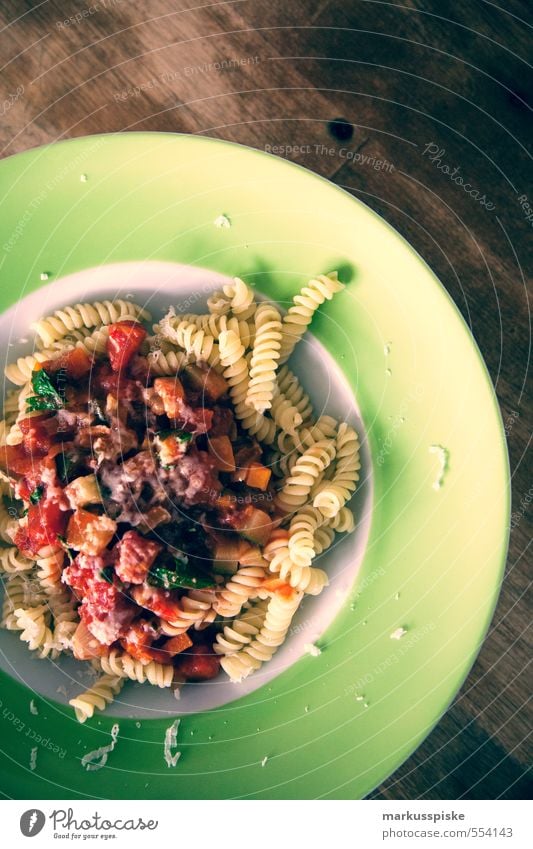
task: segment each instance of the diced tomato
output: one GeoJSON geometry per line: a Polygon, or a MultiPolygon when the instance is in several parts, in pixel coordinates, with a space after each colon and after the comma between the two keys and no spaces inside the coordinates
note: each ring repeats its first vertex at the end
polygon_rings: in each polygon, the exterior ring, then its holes
{"type": "Polygon", "coordinates": [[[131,592],[132,597],[139,606],[149,610],[163,619],[171,622],[177,620],[180,616],[182,612],[176,592],[154,587],[144,584],[139,586],[135,586],[131,592]]]}
{"type": "Polygon", "coordinates": [[[206,645],[199,644],[191,647],[191,649],[179,657],[175,663],[176,670],[184,676],[188,680],[197,681],[208,680],[217,676],[220,668],[220,661],[217,655],[215,655],[210,647],[206,645]]]}
{"type": "Polygon", "coordinates": [[[139,620],[132,623],[123,636],[120,641],[122,646],[130,655],[144,664],[154,661],[168,664],[172,663],[172,659],[168,652],[158,649],[154,649],[151,645],[156,635],[155,631],[149,623],[143,620],[139,620]]]}
{"type": "MultiPolygon", "coordinates": [[[[48,452],[52,443],[52,438],[49,431],[43,424],[36,423],[33,425],[29,425],[24,432],[23,441],[24,449],[29,456],[38,457],[44,457],[48,452]]],[[[32,422],[32,419],[24,419],[24,423],[32,422]]]]}
{"type": "Polygon", "coordinates": [[[123,581],[136,584],[142,584],[145,580],[149,570],[158,554],[162,549],[162,544],[146,539],[134,530],[130,530],[125,533],[117,547],[119,555],[115,568],[117,574],[123,581]]]}
{"type": "Polygon", "coordinates": [[[130,401],[137,400],[140,395],[140,389],[137,382],[127,377],[123,371],[119,372],[112,371],[109,365],[105,362],[98,365],[94,370],[91,381],[91,388],[93,392],[97,394],[101,393],[106,395],[110,394],[123,401],[130,401]]]}
{"type": "Polygon", "coordinates": [[[142,343],[147,336],[146,330],[137,322],[133,320],[123,320],[109,326],[109,334],[107,344],[107,352],[112,370],[118,372],[126,368],[134,355],[139,349],[142,343]]]}
{"type": "Polygon", "coordinates": [[[37,369],[43,369],[50,374],[55,374],[61,371],[65,373],[68,378],[75,380],[79,380],[89,372],[93,363],[84,349],[77,347],[66,352],[54,360],[47,361],[34,368],[37,369]]]}
{"type": "Polygon", "coordinates": [[[30,475],[39,468],[39,464],[33,457],[29,456],[24,449],[23,443],[16,445],[6,445],[0,447],[0,469],[10,476],[14,477],[30,475]]]}
{"type": "Polygon", "coordinates": [[[100,556],[93,556],[80,553],[75,558],[72,563],[63,570],[62,580],[73,589],[80,598],[86,596],[89,590],[89,587],[97,581],[103,581],[103,571],[107,564],[106,559],[100,556]]]}
{"type": "Polygon", "coordinates": [[[58,503],[54,501],[47,500],[44,498],[35,505],[30,506],[28,512],[27,534],[32,551],[36,552],[42,547],[56,544],[58,535],[64,535],[68,519],[68,513],[61,510],[58,503]]]}

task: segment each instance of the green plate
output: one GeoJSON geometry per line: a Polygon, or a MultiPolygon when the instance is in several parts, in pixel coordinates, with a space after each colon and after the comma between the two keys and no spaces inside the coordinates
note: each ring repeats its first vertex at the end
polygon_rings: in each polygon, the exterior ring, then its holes
{"type": "MultiPolygon", "coordinates": [[[[60,277],[112,263],[159,261],[197,266],[250,280],[265,295],[286,302],[311,275],[338,267],[348,288],[321,312],[312,326],[315,338],[336,361],[355,395],[365,424],[373,476],[371,526],[362,565],[353,588],[338,603],[340,611],[320,638],[321,656],[303,656],[263,686],[224,705],[183,716],[178,737],[182,757],[175,768],[168,768],[163,757],[163,740],[171,719],[119,718],[119,740],[104,769],[89,773],[80,765],[83,754],[109,742],[114,707],[80,727],[67,705],[31,692],[32,683],[5,649],[0,695],[2,726],[1,790],[14,798],[361,798],[386,777],[421,743],[458,691],[479,650],[493,612],[504,567],[509,521],[509,473],[503,430],[492,386],[473,339],[447,294],[415,251],[370,209],[321,178],[276,158],[231,144],[201,138],[135,133],[79,139],[36,149],[0,162],[1,306],[3,310],[60,277]],[[231,228],[213,226],[220,214],[229,216],[231,228]],[[37,747],[37,767],[30,769],[30,752],[37,747]],[[430,447],[444,447],[447,461],[441,486],[443,452],[430,447]]],[[[66,304],[77,298],[67,281],[54,289],[66,304]]],[[[304,381],[313,382],[314,369],[305,367],[305,353],[299,370],[304,381]]],[[[5,337],[5,357],[13,359],[5,337]]],[[[37,672],[44,661],[32,661],[37,672]]]]}

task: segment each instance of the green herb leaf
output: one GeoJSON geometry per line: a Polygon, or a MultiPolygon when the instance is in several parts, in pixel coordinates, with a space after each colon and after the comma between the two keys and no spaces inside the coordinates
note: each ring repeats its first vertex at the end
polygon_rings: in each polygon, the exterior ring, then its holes
{"type": "Polygon", "coordinates": [[[156,436],[161,440],[164,440],[168,438],[173,437],[177,441],[181,443],[185,443],[189,442],[192,438],[192,434],[186,431],[178,430],[174,430],[168,429],[166,430],[161,430],[156,432],[156,436]]]}
{"type": "Polygon", "coordinates": [[[150,571],[148,577],[148,581],[150,584],[170,590],[180,588],[192,588],[201,589],[215,586],[214,579],[210,576],[197,570],[192,569],[189,565],[187,556],[185,554],[183,558],[173,557],[175,568],[165,565],[154,565],[150,571]]]}
{"type": "Polygon", "coordinates": [[[113,583],[114,570],[113,566],[105,566],[100,572],[100,577],[108,583],[113,583]]]}
{"type": "Polygon", "coordinates": [[[27,412],[42,411],[56,411],[63,408],[63,403],[54,396],[50,395],[46,396],[31,396],[26,399],[26,408],[27,412]]]}
{"type": "Polygon", "coordinates": [[[64,453],[56,455],[56,467],[59,478],[63,483],[67,483],[69,479],[76,467],[76,462],[70,457],[64,453]]]}
{"type": "Polygon", "coordinates": [[[71,565],[74,561],[74,556],[71,551],[67,545],[66,537],[58,534],[57,537],[58,540],[64,550],[71,565]]]}
{"type": "Polygon", "coordinates": [[[42,485],[38,485],[31,493],[29,497],[30,502],[35,505],[40,501],[42,497],[44,492],[44,488],[42,485]]]}
{"type": "Polygon", "coordinates": [[[33,390],[37,394],[26,399],[27,411],[56,410],[60,409],[64,407],[64,398],[61,392],[55,386],[50,375],[43,369],[33,371],[31,381],[33,390]]]}

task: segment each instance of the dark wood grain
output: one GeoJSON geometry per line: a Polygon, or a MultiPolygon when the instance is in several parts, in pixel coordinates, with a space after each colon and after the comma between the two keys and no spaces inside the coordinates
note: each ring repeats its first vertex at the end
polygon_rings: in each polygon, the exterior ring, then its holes
{"type": "Polygon", "coordinates": [[[514,496],[513,530],[506,574],[496,614],[476,664],[456,700],[421,747],[371,798],[524,798],[528,792],[528,665],[530,657],[527,556],[531,537],[530,393],[529,386],[530,311],[527,293],[529,223],[518,199],[531,186],[530,131],[531,69],[527,62],[532,33],[528,2],[447,1],[309,0],[239,0],[217,3],[109,0],[86,2],[19,2],[2,2],[0,48],[2,102],[23,85],[24,92],[4,109],[0,153],[4,156],[51,141],[100,132],[143,130],[201,133],[254,146],[297,145],[303,149],[290,157],[358,195],[404,235],[437,273],[473,331],[493,379],[508,432],[514,496]],[[424,151],[430,143],[445,151],[440,158],[485,196],[485,206],[454,183],[424,151]],[[363,153],[392,165],[380,170],[348,158],[346,151],[363,153]],[[354,127],[351,139],[339,140],[330,122],[340,117],[354,127]],[[217,68],[217,64],[237,59],[233,67],[217,68]]]}

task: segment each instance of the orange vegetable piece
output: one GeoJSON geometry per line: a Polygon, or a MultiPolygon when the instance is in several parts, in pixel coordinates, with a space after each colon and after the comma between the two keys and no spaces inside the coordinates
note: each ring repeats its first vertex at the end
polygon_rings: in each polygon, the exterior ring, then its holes
{"type": "Polygon", "coordinates": [[[219,436],[210,438],[208,445],[208,450],[215,463],[215,467],[220,471],[231,472],[235,470],[235,462],[232,444],[228,436],[219,436]]]}
{"type": "Polygon", "coordinates": [[[248,467],[245,480],[248,486],[265,491],[269,483],[272,471],[260,463],[253,461],[248,467]]]}

